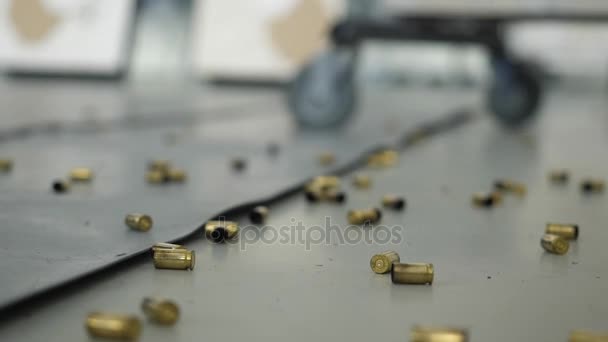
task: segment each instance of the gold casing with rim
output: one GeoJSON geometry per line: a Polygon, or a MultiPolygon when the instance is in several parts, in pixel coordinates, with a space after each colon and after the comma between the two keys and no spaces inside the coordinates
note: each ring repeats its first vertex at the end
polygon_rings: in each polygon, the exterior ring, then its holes
{"type": "Polygon", "coordinates": [[[425,263],[393,263],[391,271],[391,279],[393,283],[398,284],[432,284],[434,277],[434,269],[433,264],[425,263]]]}
{"type": "Polygon", "coordinates": [[[565,238],[555,235],[549,234],[545,234],[541,239],[541,246],[548,252],[561,255],[566,254],[569,248],[569,242],[565,238]]]}
{"type": "Polygon", "coordinates": [[[93,312],[88,315],[85,323],[87,331],[93,336],[97,337],[117,339],[128,340],[134,340],[138,338],[141,332],[141,322],[136,316],[130,315],[115,314],[98,312],[93,312]]]}
{"type": "Polygon", "coordinates": [[[390,272],[392,267],[393,263],[397,263],[400,262],[400,258],[399,254],[393,251],[386,251],[381,253],[373,255],[370,261],[370,266],[373,272],[380,274],[384,274],[390,272]]]}
{"type": "Polygon", "coordinates": [[[161,269],[193,270],[195,265],[195,252],[185,249],[156,249],[153,254],[153,259],[155,267],[161,269]]]}
{"type": "Polygon", "coordinates": [[[152,297],[145,297],[142,302],[141,306],[143,311],[150,321],[165,325],[172,325],[178,320],[180,313],[178,305],[174,302],[168,299],[152,297]]]}

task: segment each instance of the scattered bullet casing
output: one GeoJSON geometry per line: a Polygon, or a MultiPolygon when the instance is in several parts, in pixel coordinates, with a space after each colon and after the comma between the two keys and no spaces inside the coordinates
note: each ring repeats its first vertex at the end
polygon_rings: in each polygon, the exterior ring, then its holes
{"type": "Polygon", "coordinates": [[[150,320],[157,323],[165,325],[172,325],[178,320],[180,312],[178,305],[174,302],[170,300],[161,298],[147,297],[143,299],[141,306],[144,313],[148,318],[150,320]]]}
{"type": "Polygon", "coordinates": [[[605,185],[604,181],[603,180],[595,179],[586,179],[582,181],[580,186],[582,191],[585,193],[600,193],[604,191],[605,185]]]}
{"type": "Polygon", "coordinates": [[[88,314],[86,321],[86,328],[90,335],[97,337],[117,339],[128,340],[134,340],[138,338],[141,332],[141,322],[136,316],[96,312],[88,314]]]}
{"type": "Polygon", "coordinates": [[[250,212],[249,217],[251,222],[255,224],[260,224],[264,223],[268,215],[269,211],[268,207],[262,206],[257,206],[250,212]]]}
{"type": "Polygon", "coordinates": [[[551,223],[547,223],[545,233],[547,234],[556,235],[568,240],[577,240],[579,233],[579,226],[576,224],[567,224],[551,223]]]}
{"type": "Polygon", "coordinates": [[[182,183],[185,182],[187,178],[187,174],[184,170],[180,169],[169,169],[166,175],[169,181],[172,182],[182,183]]]}
{"type": "Polygon", "coordinates": [[[157,170],[151,170],[146,173],[146,179],[148,183],[155,184],[160,184],[167,183],[171,180],[170,179],[167,173],[163,171],[157,170]]]}
{"type": "Polygon", "coordinates": [[[361,189],[366,189],[370,187],[371,185],[371,180],[369,176],[361,174],[358,174],[354,176],[352,183],[356,188],[361,189]]]}
{"type": "Polygon", "coordinates": [[[400,258],[397,252],[391,251],[387,251],[380,253],[373,256],[370,261],[370,266],[373,272],[380,274],[384,274],[390,272],[392,267],[393,263],[397,263],[400,262],[400,258]]]}
{"type": "Polygon", "coordinates": [[[396,164],[398,160],[398,152],[394,150],[386,150],[374,153],[372,155],[368,156],[367,163],[368,166],[378,168],[390,167],[396,164]]]}
{"type": "Polygon", "coordinates": [[[384,207],[399,210],[403,209],[405,207],[406,203],[405,199],[399,196],[393,195],[384,195],[382,199],[382,203],[384,207]]]}
{"type": "Polygon", "coordinates": [[[380,221],[382,214],[379,208],[369,208],[368,209],[350,210],[347,214],[347,219],[350,224],[358,225],[365,224],[374,224],[380,221]]]}
{"type": "Polygon", "coordinates": [[[305,190],[312,192],[327,192],[333,190],[337,190],[340,186],[340,179],[335,176],[318,176],[314,178],[306,185],[305,190]]]}
{"type": "Polygon", "coordinates": [[[322,201],[332,202],[339,203],[344,203],[346,200],[346,194],[341,191],[337,191],[332,190],[328,191],[321,191],[317,192],[311,191],[306,191],[305,194],[308,201],[312,203],[322,201]]]}
{"type": "Polygon", "coordinates": [[[154,264],[156,268],[163,269],[173,269],[184,270],[188,269],[193,270],[195,265],[195,252],[185,249],[158,249],[154,251],[153,258],[154,264]]]}
{"type": "Polygon", "coordinates": [[[62,180],[54,180],[52,184],[52,190],[56,193],[65,193],[69,191],[70,189],[70,183],[66,181],[62,180]]]}
{"type": "Polygon", "coordinates": [[[335,161],[336,159],[334,154],[330,152],[323,152],[325,153],[321,153],[318,158],[320,164],[324,166],[332,165],[335,161]]]}
{"type": "Polygon", "coordinates": [[[11,171],[13,167],[13,161],[9,159],[0,159],[0,172],[6,173],[11,171]]]}
{"type": "Polygon", "coordinates": [[[583,331],[572,331],[569,337],[568,342],[608,342],[608,332],[602,333],[598,333],[583,331]]]}
{"type": "Polygon", "coordinates": [[[494,182],[494,187],[497,191],[508,192],[513,193],[519,196],[525,196],[525,195],[527,191],[526,186],[520,183],[515,182],[507,180],[498,180],[494,182]]]}
{"type": "Polygon", "coordinates": [[[422,263],[393,263],[391,271],[391,279],[393,283],[398,284],[432,284],[434,276],[434,268],[432,264],[422,263]]]}
{"type": "Polygon", "coordinates": [[[502,201],[502,196],[499,192],[485,193],[478,192],[473,194],[472,199],[472,204],[477,207],[481,207],[488,208],[492,207],[498,204],[502,201]]]}
{"type": "Polygon", "coordinates": [[[239,232],[239,227],[236,222],[228,221],[208,221],[205,225],[205,234],[206,238],[214,242],[219,243],[234,239],[238,236],[239,232]]]}
{"type": "Polygon", "coordinates": [[[88,168],[82,167],[77,167],[79,168],[74,168],[70,171],[69,176],[70,180],[74,182],[88,182],[92,181],[94,176],[92,170],[88,168]]]}
{"type": "Polygon", "coordinates": [[[565,238],[555,235],[549,234],[545,234],[541,239],[541,246],[548,252],[555,254],[563,255],[568,252],[569,246],[569,242],[565,238]]]}
{"type": "Polygon", "coordinates": [[[148,215],[136,213],[128,214],[125,219],[125,224],[132,229],[140,231],[148,231],[152,228],[153,224],[152,218],[148,215]]]}
{"type": "Polygon", "coordinates": [[[410,342],[468,342],[468,333],[465,329],[442,327],[428,327],[414,326],[411,331],[410,336],[410,342]]]}
{"type": "Polygon", "coordinates": [[[551,182],[555,184],[566,184],[569,180],[569,172],[566,170],[554,170],[549,173],[548,177],[550,181],[551,182]]]}

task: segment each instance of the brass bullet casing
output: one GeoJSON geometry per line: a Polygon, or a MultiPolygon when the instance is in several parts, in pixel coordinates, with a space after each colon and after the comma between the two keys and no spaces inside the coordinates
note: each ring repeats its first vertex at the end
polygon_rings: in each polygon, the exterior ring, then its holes
{"type": "Polygon", "coordinates": [[[568,342],[608,342],[608,332],[602,333],[597,333],[577,330],[571,332],[569,337],[568,342]]]}
{"type": "Polygon", "coordinates": [[[445,327],[428,327],[414,326],[410,333],[410,342],[469,342],[468,333],[465,329],[445,327]]]}
{"type": "Polygon", "coordinates": [[[318,157],[319,164],[323,166],[328,166],[334,164],[336,159],[334,154],[330,152],[322,152],[318,157]]]}
{"type": "Polygon", "coordinates": [[[166,243],[162,242],[158,242],[160,243],[156,243],[152,248],[152,251],[155,252],[159,250],[167,250],[182,249],[186,249],[184,246],[176,244],[166,243]]]}
{"type": "Polygon", "coordinates": [[[568,240],[577,240],[579,233],[579,226],[576,224],[567,224],[551,223],[547,223],[545,233],[548,234],[556,235],[568,240]]]}
{"type": "Polygon", "coordinates": [[[88,314],[85,325],[90,335],[97,337],[126,340],[135,340],[140,336],[141,330],[141,322],[136,316],[130,315],[115,314],[98,312],[95,312],[88,314]]]}
{"type": "Polygon", "coordinates": [[[309,192],[318,193],[323,193],[331,191],[337,191],[340,186],[340,179],[335,176],[317,176],[310,181],[305,187],[305,191],[309,192]]]}
{"type": "Polygon", "coordinates": [[[555,170],[551,171],[548,175],[549,181],[555,184],[564,184],[568,183],[569,179],[569,174],[568,170],[562,169],[560,170],[555,170]]]}
{"type": "Polygon", "coordinates": [[[72,182],[89,182],[93,180],[94,176],[93,172],[90,168],[82,167],[78,167],[72,169],[69,174],[69,177],[72,182]]]}
{"type": "Polygon", "coordinates": [[[397,252],[391,251],[386,251],[381,253],[373,255],[370,261],[370,266],[373,272],[380,274],[384,274],[390,272],[392,267],[393,263],[397,263],[400,262],[400,257],[397,252]]]}
{"type": "Polygon", "coordinates": [[[13,167],[13,161],[10,159],[0,159],[0,172],[5,173],[7,173],[11,171],[13,167]]]}
{"type": "Polygon", "coordinates": [[[549,234],[545,234],[541,239],[541,245],[545,251],[555,254],[561,255],[566,254],[569,248],[569,242],[565,238],[555,235],[549,234]]]}
{"type": "Polygon", "coordinates": [[[582,181],[581,182],[581,191],[585,193],[600,193],[604,191],[605,185],[604,181],[599,179],[586,179],[582,181]]]}
{"type": "Polygon", "coordinates": [[[257,206],[250,212],[249,217],[251,222],[255,224],[260,224],[264,223],[268,215],[269,211],[269,209],[265,206],[257,206]]]}
{"type": "Polygon", "coordinates": [[[56,193],[65,193],[69,191],[70,189],[70,183],[64,180],[54,180],[52,184],[52,190],[56,193]]]}
{"type": "Polygon", "coordinates": [[[148,170],[151,171],[158,171],[162,173],[167,173],[171,167],[171,162],[167,160],[151,160],[148,164],[148,170]]]}
{"type": "Polygon", "coordinates": [[[240,172],[246,169],[247,163],[245,159],[241,158],[235,158],[230,161],[231,168],[235,171],[240,172]]]}
{"type": "Polygon", "coordinates": [[[239,233],[239,228],[238,223],[230,221],[208,221],[205,225],[204,229],[206,238],[216,243],[220,243],[237,238],[239,233]]]}
{"type": "Polygon", "coordinates": [[[477,207],[490,208],[501,203],[502,199],[502,195],[497,192],[486,193],[478,192],[472,195],[472,204],[477,207]]]}
{"type": "Polygon", "coordinates": [[[518,196],[522,197],[526,195],[527,190],[525,185],[517,182],[506,180],[497,180],[494,182],[494,186],[495,190],[503,192],[507,192],[516,194],[518,196]]]}
{"type": "Polygon", "coordinates": [[[371,167],[378,168],[382,168],[394,166],[398,161],[398,152],[391,149],[386,150],[377,152],[370,155],[367,159],[367,165],[371,167]]]}
{"type": "Polygon", "coordinates": [[[399,196],[389,194],[382,197],[382,203],[384,207],[398,210],[402,210],[406,206],[406,202],[404,198],[399,196]]]}
{"type": "Polygon", "coordinates": [[[391,279],[394,284],[432,284],[434,277],[434,269],[433,264],[423,263],[393,263],[391,271],[391,279]]]}
{"type": "Polygon", "coordinates": [[[128,214],[125,219],[125,224],[132,229],[145,232],[150,230],[153,226],[153,222],[152,218],[148,215],[136,213],[128,214]]]}
{"type": "Polygon", "coordinates": [[[332,190],[327,192],[319,192],[307,191],[305,192],[306,198],[309,202],[313,203],[321,201],[331,202],[338,203],[344,203],[346,200],[346,196],[345,192],[332,190]]]}
{"type": "Polygon", "coordinates": [[[368,189],[371,185],[371,178],[367,175],[362,174],[358,174],[353,177],[352,183],[356,188],[361,189],[368,189]]]}
{"type": "Polygon", "coordinates": [[[184,171],[186,170],[170,168],[166,174],[167,177],[170,182],[182,183],[186,181],[187,177],[187,173],[184,171]]]}
{"type": "Polygon", "coordinates": [[[174,302],[168,299],[149,297],[145,297],[142,302],[141,306],[144,313],[149,320],[159,324],[166,325],[173,325],[178,320],[180,313],[178,305],[174,302]]]}
{"type": "Polygon", "coordinates": [[[349,223],[355,225],[370,224],[374,224],[379,222],[381,218],[382,214],[379,208],[369,208],[367,209],[350,210],[347,214],[347,219],[349,223]]]}
{"type": "Polygon", "coordinates": [[[171,269],[184,270],[188,269],[193,270],[195,265],[195,252],[190,250],[184,249],[155,249],[153,255],[153,259],[155,267],[159,269],[171,269]]]}
{"type": "Polygon", "coordinates": [[[170,179],[167,173],[163,171],[155,170],[151,170],[146,173],[146,179],[148,183],[155,184],[162,184],[167,183],[171,180],[170,179]]]}

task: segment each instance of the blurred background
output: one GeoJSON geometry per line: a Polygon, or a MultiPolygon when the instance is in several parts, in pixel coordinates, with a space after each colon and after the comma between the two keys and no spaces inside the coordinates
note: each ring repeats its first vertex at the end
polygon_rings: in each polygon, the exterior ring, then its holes
{"type": "MultiPolygon", "coordinates": [[[[570,1],[566,0],[502,0],[498,1],[398,0],[373,1],[357,0],[153,0],[0,0],[0,103],[5,121],[25,113],[30,117],[52,117],[55,112],[66,118],[94,115],[105,117],[134,112],[173,110],[196,110],[202,106],[201,90],[220,85],[259,86],[280,86],[290,81],[303,65],[329,46],[329,33],[334,23],[345,18],[384,18],[415,13],[454,15],[495,16],[514,14],[608,14],[608,2],[601,0],[570,1]]],[[[422,87],[485,87],[493,76],[487,52],[480,45],[437,42],[377,41],[366,41],[358,48],[357,77],[362,83],[422,87]]],[[[608,37],[608,26],[601,22],[539,21],[516,21],[505,30],[505,42],[514,55],[532,65],[545,84],[559,84],[577,91],[605,85],[608,74],[608,47],[603,43],[608,37]]]]}

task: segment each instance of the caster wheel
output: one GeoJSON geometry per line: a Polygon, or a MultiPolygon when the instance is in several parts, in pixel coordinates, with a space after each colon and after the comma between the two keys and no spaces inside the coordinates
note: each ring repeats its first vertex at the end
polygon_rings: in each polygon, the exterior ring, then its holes
{"type": "Polygon", "coordinates": [[[354,78],[354,51],[343,49],[339,49],[326,52],[316,58],[309,64],[303,68],[293,81],[290,87],[288,95],[288,104],[296,119],[302,126],[315,127],[325,127],[336,126],[346,121],[354,110],[356,99],[356,92],[354,78]]]}
{"type": "Polygon", "coordinates": [[[499,121],[509,126],[517,126],[524,123],[534,116],[541,102],[542,92],[540,83],[530,66],[522,63],[515,63],[508,60],[502,59],[493,61],[494,81],[489,90],[488,97],[488,107],[499,121]]]}

